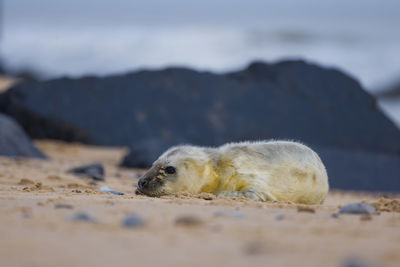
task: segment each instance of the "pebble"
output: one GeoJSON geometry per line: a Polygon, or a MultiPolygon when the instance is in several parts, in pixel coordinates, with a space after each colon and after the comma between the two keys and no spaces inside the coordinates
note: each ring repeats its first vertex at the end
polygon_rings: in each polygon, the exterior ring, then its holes
{"type": "Polygon", "coordinates": [[[365,214],[369,215],[372,214],[376,214],[376,209],[372,206],[368,204],[360,202],[356,202],[358,203],[351,203],[344,206],[340,208],[339,213],[340,214],[356,214],[361,215],[365,214]]]}
{"type": "Polygon", "coordinates": [[[69,204],[55,204],[54,208],[59,209],[73,209],[73,206],[69,204]]]}
{"type": "Polygon", "coordinates": [[[297,208],[297,212],[302,212],[311,213],[315,213],[315,209],[314,209],[310,207],[308,207],[298,206],[297,208]]]}
{"type": "Polygon", "coordinates": [[[221,217],[225,216],[225,213],[222,211],[217,211],[213,213],[213,216],[216,217],[221,217]]]}
{"type": "Polygon", "coordinates": [[[244,248],[245,253],[249,255],[253,255],[262,254],[266,252],[266,248],[265,247],[262,243],[258,242],[253,242],[246,244],[246,246],[244,248]]]}
{"type": "MultiPolygon", "coordinates": [[[[245,213],[241,212],[243,211],[234,210],[236,211],[232,211],[230,215],[233,217],[243,218],[246,217],[245,213]]],[[[213,216],[216,217],[223,217],[229,215],[226,212],[222,211],[217,211],[213,213],[213,216]]]]}
{"type": "Polygon", "coordinates": [[[279,216],[278,214],[275,218],[275,220],[279,221],[284,220],[285,216],[281,214],[279,216]]]}
{"type": "Polygon", "coordinates": [[[105,173],[103,165],[100,163],[92,163],[94,164],[83,165],[72,168],[66,171],[69,173],[72,173],[82,177],[89,177],[95,180],[102,181],[106,180],[105,179],[104,175],[105,173]]]}
{"type": "Polygon", "coordinates": [[[87,213],[81,212],[77,213],[75,213],[68,216],[67,219],[67,220],[72,221],[82,221],[96,223],[97,221],[97,219],[91,215],[87,213]]]}
{"type": "Polygon", "coordinates": [[[105,193],[109,193],[117,195],[124,195],[124,193],[122,192],[117,191],[113,190],[107,186],[103,186],[99,188],[99,190],[105,192],[105,193]]]}
{"type": "Polygon", "coordinates": [[[137,228],[142,226],[145,224],[145,220],[141,217],[137,215],[133,214],[125,217],[122,222],[122,226],[128,228],[137,228]]]}
{"type": "Polygon", "coordinates": [[[246,217],[245,213],[244,213],[241,211],[236,210],[232,212],[232,216],[235,217],[243,218],[246,217]]]}
{"type": "Polygon", "coordinates": [[[345,261],[342,266],[345,267],[372,267],[376,266],[376,265],[368,263],[357,258],[350,258],[345,261]]]}
{"type": "Polygon", "coordinates": [[[187,215],[186,215],[178,217],[175,221],[175,224],[181,226],[198,226],[202,224],[203,222],[202,220],[195,216],[187,215]]]}

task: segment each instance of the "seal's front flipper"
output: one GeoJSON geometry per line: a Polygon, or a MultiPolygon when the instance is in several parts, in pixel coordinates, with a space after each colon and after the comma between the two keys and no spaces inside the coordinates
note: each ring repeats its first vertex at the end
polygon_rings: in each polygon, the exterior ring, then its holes
{"type": "Polygon", "coordinates": [[[243,197],[249,199],[257,201],[263,201],[267,200],[261,195],[260,194],[250,190],[245,190],[247,191],[242,191],[226,192],[222,192],[217,195],[217,197],[237,198],[243,197]]]}

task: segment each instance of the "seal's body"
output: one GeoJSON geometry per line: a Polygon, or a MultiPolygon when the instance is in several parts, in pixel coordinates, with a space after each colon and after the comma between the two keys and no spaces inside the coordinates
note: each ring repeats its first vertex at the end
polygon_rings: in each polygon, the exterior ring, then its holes
{"type": "Polygon", "coordinates": [[[160,196],[179,192],[200,193],[205,192],[228,197],[244,197],[255,200],[270,201],[288,201],[307,204],[319,204],[323,202],[329,189],[327,173],[323,164],[317,154],[306,146],[299,143],[286,141],[262,141],[256,142],[231,143],[215,148],[208,148],[192,146],[178,146],[170,148],[155,161],[152,167],[138,182],[137,191],[150,196],[160,196]]]}

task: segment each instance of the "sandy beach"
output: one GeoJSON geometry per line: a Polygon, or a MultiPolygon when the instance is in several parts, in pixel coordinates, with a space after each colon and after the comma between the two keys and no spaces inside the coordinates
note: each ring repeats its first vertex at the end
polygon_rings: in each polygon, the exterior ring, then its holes
{"type": "Polygon", "coordinates": [[[190,196],[186,194],[157,198],[135,195],[135,183],[144,170],[119,168],[118,163],[126,152],[125,148],[103,148],[51,141],[36,141],[36,145],[49,156],[49,160],[18,159],[0,158],[0,256],[3,266],[193,266],[350,266],[355,263],[365,266],[398,266],[400,259],[399,247],[400,237],[399,201],[394,198],[380,201],[388,202],[385,208],[381,205],[379,214],[370,216],[350,215],[341,215],[337,218],[331,217],[343,204],[361,201],[376,203],[382,195],[332,191],[323,205],[309,206],[286,203],[265,203],[239,199],[217,199],[210,195],[190,196]],[[93,162],[102,162],[106,170],[106,181],[93,184],[90,179],[80,178],[66,172],[70,167],[93,162]],[[143,221],[136,227],[123,226],[124,217],[135,214],[143,221]],[[126,194],[116,195],[99,191],[100,186],[106,186],[126,194]],[[84,213],[89,216],[89,221],[72,219],[78,213],[84,213]]]}

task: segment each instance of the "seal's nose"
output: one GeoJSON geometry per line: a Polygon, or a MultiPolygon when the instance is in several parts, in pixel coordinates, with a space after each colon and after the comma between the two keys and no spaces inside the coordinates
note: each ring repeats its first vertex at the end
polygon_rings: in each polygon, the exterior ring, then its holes
{"type": "Polygon", "coordinates": [[[148,181],[145,179],[140,179],[138,182],[139,189],[140,188],[142,188],[148,184],[148,181]]]}

